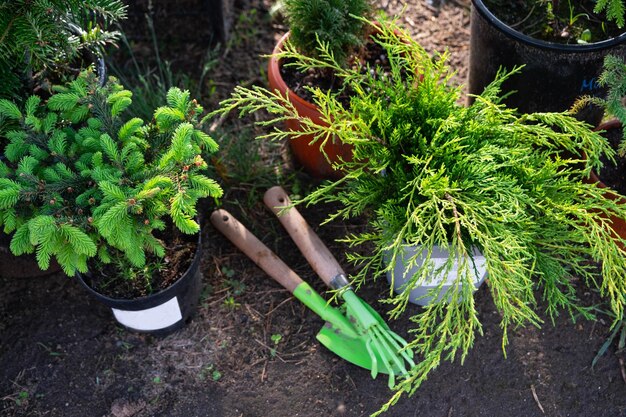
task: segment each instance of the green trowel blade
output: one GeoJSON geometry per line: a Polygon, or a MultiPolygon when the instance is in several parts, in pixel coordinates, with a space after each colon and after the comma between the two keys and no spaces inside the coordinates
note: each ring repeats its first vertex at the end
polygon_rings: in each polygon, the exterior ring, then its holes
{"type": "Polygon", "coordinates": [[[306,283],[302,283],[295,289],[293,294],[308,307],[327,322],[317,335],[317,339],[327,348],[340,357],[358,366],[380,373],[390,374],[388,365],[375,349],[368,348],[368,336],[358,332],[354,326],[339,309],[333,307],[306,283]]]}
{"type": "Polygon", "coordinates": [[[329,322],[326,322],[324,326],[316,336],[319,342],[335,354],[347,361],[366,369],[371,370],[375,367],[378,373],[389,374],[389,369],[381,357],[376,352],[372,352],[375,358],[376,365],[366,346],[366,339],[362,337],[353,338],[344,336],[337,333],[337,329],[329,322]]]}

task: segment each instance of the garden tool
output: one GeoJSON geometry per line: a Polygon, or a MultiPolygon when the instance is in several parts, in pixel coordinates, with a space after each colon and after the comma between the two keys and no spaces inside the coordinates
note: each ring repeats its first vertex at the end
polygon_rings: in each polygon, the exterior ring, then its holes
{"type": "Polygon", "coordinates": [[[317,339],[330,350],[342,358],[352,363],[372,371],[374,377],[378,372],[390,375],[390,389],[393,385],[393,376],[402,371],[394,361],[389,359],[389,355],[384,352],[380,355],[371,345],[370,338],[363,335],[340,310],[329,305],[309,284],[304,281],[278,257],[226,210],[221,209],[213,212],[210,219],[213,225],[271,277],[279,283],[326,322],[317,335],[317,339]]]}
{"type": "Polygon", "coordinates": [[[329,286],[337,291],[339,296],[343,299],[346,312],[349,319],[359,334],[366,342],[366,347],[372,361],[372,377],[376,377],[377,367],[381,365],[379,358],[383,360],[382,364],[389,370],[389,385],[393,387],[395,374],[399,373],[404,376],[408,376],[407,363],[410,367],[414,367],[413,353],[408,347],[407,342],[397,334],[392,331],[380,315],[372,308],[355,294],[343,270],[333,255],[292,204],[289,197],[281,187],[276,186],[269,189],[264,196],[264,202],[278,218],[309,263],[324,282],[329,286]]]}

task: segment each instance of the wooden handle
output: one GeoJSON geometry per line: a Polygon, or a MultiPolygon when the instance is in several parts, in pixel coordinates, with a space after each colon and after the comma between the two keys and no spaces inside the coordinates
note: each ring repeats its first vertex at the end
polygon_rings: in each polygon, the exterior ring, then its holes
{"type": "Polygon", "coordinates": [[[210,219],[215,228],[225,235],[229,240],[243,252],[271,277],[292,293],[294,292],[295,288],[304,281],[244,226],[226,210],[221,209],[213,212],[210,219]]]}
{"type": "Polygon", "coordinates": [[[333,278],[340,274],[346,275],[345,273],[335,258],[302,216],[294,206],[285,210],[285,206],[289,206],[291,202],[285,191],[279,186],[275,186],[266,191],[264,198],[265,203],[278,218],[309,263],[316,272],[325,283],[332,287],[331,282],[333,278]]]}

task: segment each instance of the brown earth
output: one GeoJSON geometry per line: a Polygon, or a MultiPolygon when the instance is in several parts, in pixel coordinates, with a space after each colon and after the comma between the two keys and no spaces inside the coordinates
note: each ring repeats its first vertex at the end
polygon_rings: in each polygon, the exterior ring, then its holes
{"type": "MultiPolygon", "coordinates": [[[[140,417],[154,416],[271,417],[366,416],[377,410],[391,395],[385,378],[371,379],[369,372],[338,359],[316,341],[315,334],[324,323],[270,279],[208,224],[204,229],[202,269],[205,287],[198,311],[186,327],[165,338],[129,333],[116,325],[110,311],[90,298],[75,280],[59,274],[36,278],[0,278],[0,416],[83,416],[140,417]]],[[[485,335],[478,337],[464,364],[444,362],[411,398],[404,397],[384,415],[391,417],[503,416],[626,417],[626,394],[622,358],[613,345],[592,369],[591,363],[609,334],[608,319],[572,323],[563,316],[541,328],[511,329],[506,358],[502,353],[499,316],[490,300],[488,283],[475,294],[485,335]]],[[[260,202],[266,183],[277,177],[291,192],[302,193],[312,182],[305,174],[292,174],[286,150],[262,144],[260,160],[246,171],[234,162],[215,161],[227,189],[224,205],[307,281],[320,291],[324,289],[272,214],[260,202]]],[[[235,83],[263,83],[265,61],[258,56],[269,51],[285,28],[268,17],[269,4],[241,2],[238,6],[232,40],[221,49],[221,62],[209,76],[217,92],[204,103],[209,107],[228,95],[235,83]]],[[[430,50],[450,48],[450,65],[459,72],[457,81],[466,78],[468,38],[468,1],[447,1],[438,13],[421,0],[409,2],[402,19],[417,40],[430,50]]],[[[350,272],[344,253],[347,248],[333,239],[360,228],[361,222],[336,222],[315,228],[350,272]]],[[[227,120],[222,124],[224,152],[240,152],[227,139],[240,132],[255,133],[250,121],[227,120]]],[[[387,308],[376,301],[384,295],[386,285],[380,281],[359,294],[382,313],[387,308]]],[[[175,58],[192,73],[205,46],[191,47],[184,49],[187,59],[178,54],[175,58]]],[[[332,208],[324,206],[302,210],[304,216],[315,226],[332,208]]],[[[419,310],[413,305],[403,319],[392,322],[391,327],[406,337],[410,324],[408,317],[419,310]]],[[[391,15],[402,10],[401,2],[382,0],[377,4],[391,15]]],[[[580,293],[590,304],[598,301],[595,293],[580,293]]]]}

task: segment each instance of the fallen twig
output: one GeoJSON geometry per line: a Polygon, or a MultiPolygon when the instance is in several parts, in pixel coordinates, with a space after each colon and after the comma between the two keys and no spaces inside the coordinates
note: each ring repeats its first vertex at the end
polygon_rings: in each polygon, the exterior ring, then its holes
{"type": "Polygon", "coordinates": [[[545,414],[545,412],[538,398],[534,385],[531,384],[531,389],[533,397],[538,407],[543,414],[545,414]]]}
{"type": "Polygon", "coordinates": [[[263,383],[265,379],[266,374],[266,370],[267,364],[269,360],[266,360],[264,363],[261,376],[261,382],[263,383]]]}
{"type": "Polygon", "coordinates": [[[626,383],[626,369],[625,364],[623,358],[619,358],[620,370],[623,381],[626,383]]]}
{"type": "Polygon", "coordinates": [[[271,315],[273,312],[286,303],[291,301],[294,299],[292,298],[291,297],[284,300],[275,307],[270,310],[267,314],[267,316],[271,315]]]}

